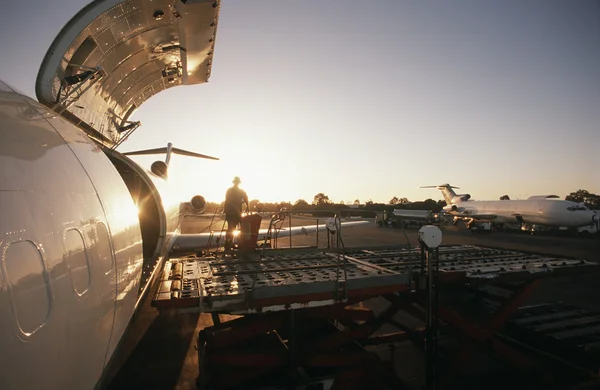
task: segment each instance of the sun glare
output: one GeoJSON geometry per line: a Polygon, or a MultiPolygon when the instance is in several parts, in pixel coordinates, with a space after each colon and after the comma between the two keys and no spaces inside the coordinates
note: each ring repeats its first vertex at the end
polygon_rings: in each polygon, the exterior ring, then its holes
{"type": "Polygon", "coordinates": [[[126,199],[118,198],[113,201],[111,209],[111,218],[110,222],[116,232],[124,229],[130,226],[133,226],[137,224],[139,220],[139,209],[130,199],[126,199]]]}
{"type": "Polygon", "coordinates": [[[173,161],[169,174],[171,182],[176,189],[177,196],[183,201],[188,201],[193,195],[203,195],[207,201],[219,203],[224,200],[227,189],[232,186],[232,179],[238,175],[241,179],[240,187],[246,191],[250,200],[255,199],[263,200],[278,199],[277,192],[281,192],[276,180],[269,172],[269,167],[264,162],[254,161],[241,152],[233,158],[222,158],[218,161],[187,160],[179,159],[173,161]]]}

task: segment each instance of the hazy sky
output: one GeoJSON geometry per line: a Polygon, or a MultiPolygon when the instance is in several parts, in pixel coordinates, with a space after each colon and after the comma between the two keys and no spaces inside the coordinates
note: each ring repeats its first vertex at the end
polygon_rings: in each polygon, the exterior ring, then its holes
{"type": "MultiPolygon", "coordinates": [[[[208,84],[172,88],[150,99],[133,117],[144,125],[121,147],[122,151],[163,146],[170,142],[179,147],[221,157],[217,162],[174,156],[172,180],[181,187],[183,198],[199,192],[212,201],[221,201],[234,175],[239,175],[250,197],[267,201],[311,201],[316,193],[323,192],[333,200],[386,202],[394,196],[418,200],[430,197],[441,200],[441,193],[417,187],[449,182],[476,199],[495,199],[506,193],[514,199],[539,194],[565,195],[580,188],[600,194],[600,1],[528,0],[483,1],[319,0],[310,1],[222,0],[212,74],[208,84]]],[[[36,73],[48,46],[64,24],[88,2],[72,0],[9,1],[0,15],[0,78],[33,98],[36,73]]],[[[154,159],[139,159],[146,167],[154,159]]]]}

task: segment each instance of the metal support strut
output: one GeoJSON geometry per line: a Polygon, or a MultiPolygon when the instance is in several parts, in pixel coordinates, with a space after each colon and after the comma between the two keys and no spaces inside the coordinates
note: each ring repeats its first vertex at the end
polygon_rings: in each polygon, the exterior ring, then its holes
{"type": "Polygon", "coordinates": [[[421,245],[422,265],[426,260],[427,285],[426,322],[425,342],[426,356],[426,388],[429,390],[437,389],[437,371],[438,349],[438,331],[439,333],[437,275],[439,268],[439,252],[438,248],[442,240],[442,232],[437,226],[427,225],[420,228],[418,239],[421,245]]]}
{"type": "Polygon", "coordinates": [[[51,108],[59,114],[60,114],[70,107],[103,76],[102,68],[100,66],[94,67],[90,67],[82,65],[73,65],[72,63],[71,67],[82,70],[84,72],[65,77],[61,82],[61,86],[57,95],[57,99],[56,104],[51,108]],[[64,95],[60,92],[64,91],[64,95]]]}

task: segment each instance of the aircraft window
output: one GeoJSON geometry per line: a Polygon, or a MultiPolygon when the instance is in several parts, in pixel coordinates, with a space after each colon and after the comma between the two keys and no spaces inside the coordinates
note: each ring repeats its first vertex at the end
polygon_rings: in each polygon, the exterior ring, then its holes
{"type": "Polygon", "coordinates": [[[104,223],[98,222],[96,225],[96,234],[97,240],[95,244],[99,262],[103,272],[107,275],[112,271],[114,267],[113,260],[110,243],[109,234],[106,227],[104,223]]]}
{"type": "Polygon", "coordinates": [[[50,299],[48,279],[41,253],[33,242],[29,241],[10,242],[4,253],[4,264],[14,306],[16,320],[19,328],[24,335],[29,336],[33,334],[45,324],[50,313],[50,299]]]}
{"type": "Polygon", "coordinates": [[[75,292],[81,297],[89,288],[91,280],[89,261],[88,253],[84,243],[84,239],[80,231],[76,229],[71,229],[66,232],[65,239],[66,259],[75,292]]]}

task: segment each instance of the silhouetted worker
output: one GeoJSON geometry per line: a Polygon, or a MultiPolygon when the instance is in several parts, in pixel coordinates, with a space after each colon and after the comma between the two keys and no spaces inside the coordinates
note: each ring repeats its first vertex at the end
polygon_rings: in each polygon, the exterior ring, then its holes
{"type": "Polygon", "coordinates": [[[238,225],[240,224],[243,204],[246,204],[246,210],[249,210],[248,198],[246,192],[238,187],[241,182],[240,178],[236,176],[232,181],[234,185],[227,190],[224,207],[224,211],[226,215],[227,226],[225,248],[229,250],[232,246],[233,240],[233,232],[238,225]]]}

